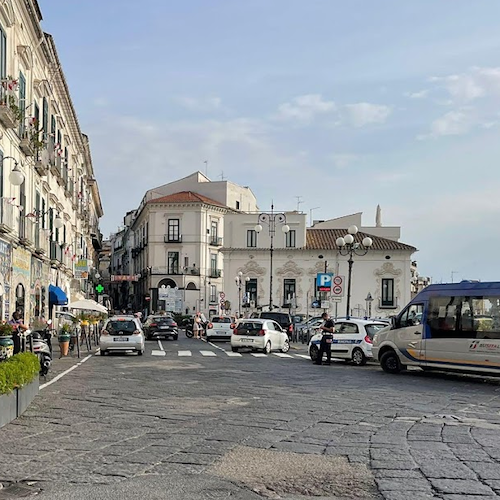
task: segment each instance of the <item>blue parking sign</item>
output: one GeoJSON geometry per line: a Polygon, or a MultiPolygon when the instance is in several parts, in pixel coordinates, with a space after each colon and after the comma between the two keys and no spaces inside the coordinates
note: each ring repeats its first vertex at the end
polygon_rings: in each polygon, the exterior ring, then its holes
{"type": "Polygon", "coordinates": [[[316,285],[317,291],[325,291],[330,292],[332,287],[333,273],[319,273],[317,274],[316,285]]]}

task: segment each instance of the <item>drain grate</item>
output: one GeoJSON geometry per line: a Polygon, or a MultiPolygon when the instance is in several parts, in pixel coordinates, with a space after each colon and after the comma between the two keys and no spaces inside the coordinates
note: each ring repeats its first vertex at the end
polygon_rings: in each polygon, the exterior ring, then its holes
{"type": "Polygon", "coordinates": [[[19,484],[13,484],[9,485],[3,485],[3,488],[0,488],[0,500],[10,500],[16,498],[25,498],[39,494],[41,491],[41,489],[36,487],[27,485],[19,484]]]}

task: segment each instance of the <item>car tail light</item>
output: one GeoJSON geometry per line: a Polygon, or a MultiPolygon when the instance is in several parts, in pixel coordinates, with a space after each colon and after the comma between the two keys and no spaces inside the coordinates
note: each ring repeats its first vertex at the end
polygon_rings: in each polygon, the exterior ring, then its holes
{"type": "Polygon", "coordinates": [[[132,333],[135,335],[140,335],[141,333],[141,331],[140,330],[136,330],[132,333]]]}
{"type": "Polygon", "coordinates": [[[176,322],[173,322],[172,325],[173,326],[177,327],[178,326],[176,322]]]}
{"type": "Polygon", "coordinates": [[[150,327],[156,327],[157,325],[157,323],[152,323],[151,322],[150,327]]]}
{"type": "Polygon", "coordinates": [[[233,329],[233,334],[236,335],[240,334],[239,333],[238,329],[236,328],[233,329]]]}
{"type": "Polygon", "coordinates": [[[101,335],[108,335],[108,331],[103,329],[101,332],[101,335]]]}
{"type": "Polygon", "coordinates": [[[372,344],[373,343],[372,340],[369,335],[366,335],[364,339],[365,342],[369,344],[372,344]]]}
{"type": "Polygon", "coordinates": [[[264,336],[267,332],[267,330],[261,329],[259,332],[259,336],[264,336]]]}
{"type": "Polygon", "coordinates": [[[213,329],[213,324],[211,323],[209,323],[207,327],[209,328],[207,329],[213,329]]]}
{"type": "Polygon", "coordinates": [[[288,328],[288,332],[291,333],[293,333],[293,326],[291,323],[288,328]]]}

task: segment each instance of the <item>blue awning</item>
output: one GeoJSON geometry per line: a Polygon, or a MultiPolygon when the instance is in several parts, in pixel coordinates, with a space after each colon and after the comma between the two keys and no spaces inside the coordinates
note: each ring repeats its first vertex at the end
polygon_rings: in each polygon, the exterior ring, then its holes
{"type": "Polygon", "coordinates": [[[66,294],[62,289],[58,287],[53,285],[49,285],[49,303],[53,305],[67,305],[68,303],[68,299],[66,294]]]}

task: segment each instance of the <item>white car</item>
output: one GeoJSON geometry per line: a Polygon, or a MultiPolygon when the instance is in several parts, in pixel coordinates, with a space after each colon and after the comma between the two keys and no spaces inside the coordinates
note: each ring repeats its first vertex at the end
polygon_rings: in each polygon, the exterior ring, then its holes
{"type": "Polygon", "coordinates": [[[99,344],[100,346],[100,354],[103,355],[113,352],[118,352],[135,351],[139,355],[143,355],[145,348],[145,338],[141,323],[138,318],[131,316],[113,316],[107,320],[101,332],[99,344]]]}
{"type": "MultiPolygon", "coordinates": [[[[350,319],[342,319],[335,322],[335,330],[331,346],[332,358],[341,358],[346,360],[350,360],[356,365],[364,365],[368,359],[372,359],[372,340],[375,334],[387,326],[385,323],[370,320],[350,319]]],[[[318,332],[311,339],[308,346],[309,354],[312,360],[316,361],[320,345],[322,334],[318,332]]]]}
{"type": "Polygon", "coordinates": [[[233,352],[237,352],[241,348],[249,348],[253,350],[258,350],[268,354],[273,350],[278,350],[284,353],[288,352],[290,348],[288,335],[279,324],[272,320],[254,318],[256,319],[241,319],[233,331],[231,338],[231,348],[233,352]]]}
{"type": "Polygon", "coordinates": [[[206,333],[206,340],[209,341],[216,338],[226,340],[230,340],[231,336],[236,325],[236,318],[227,316],[216,316],[208,323],[206,333]]]}

